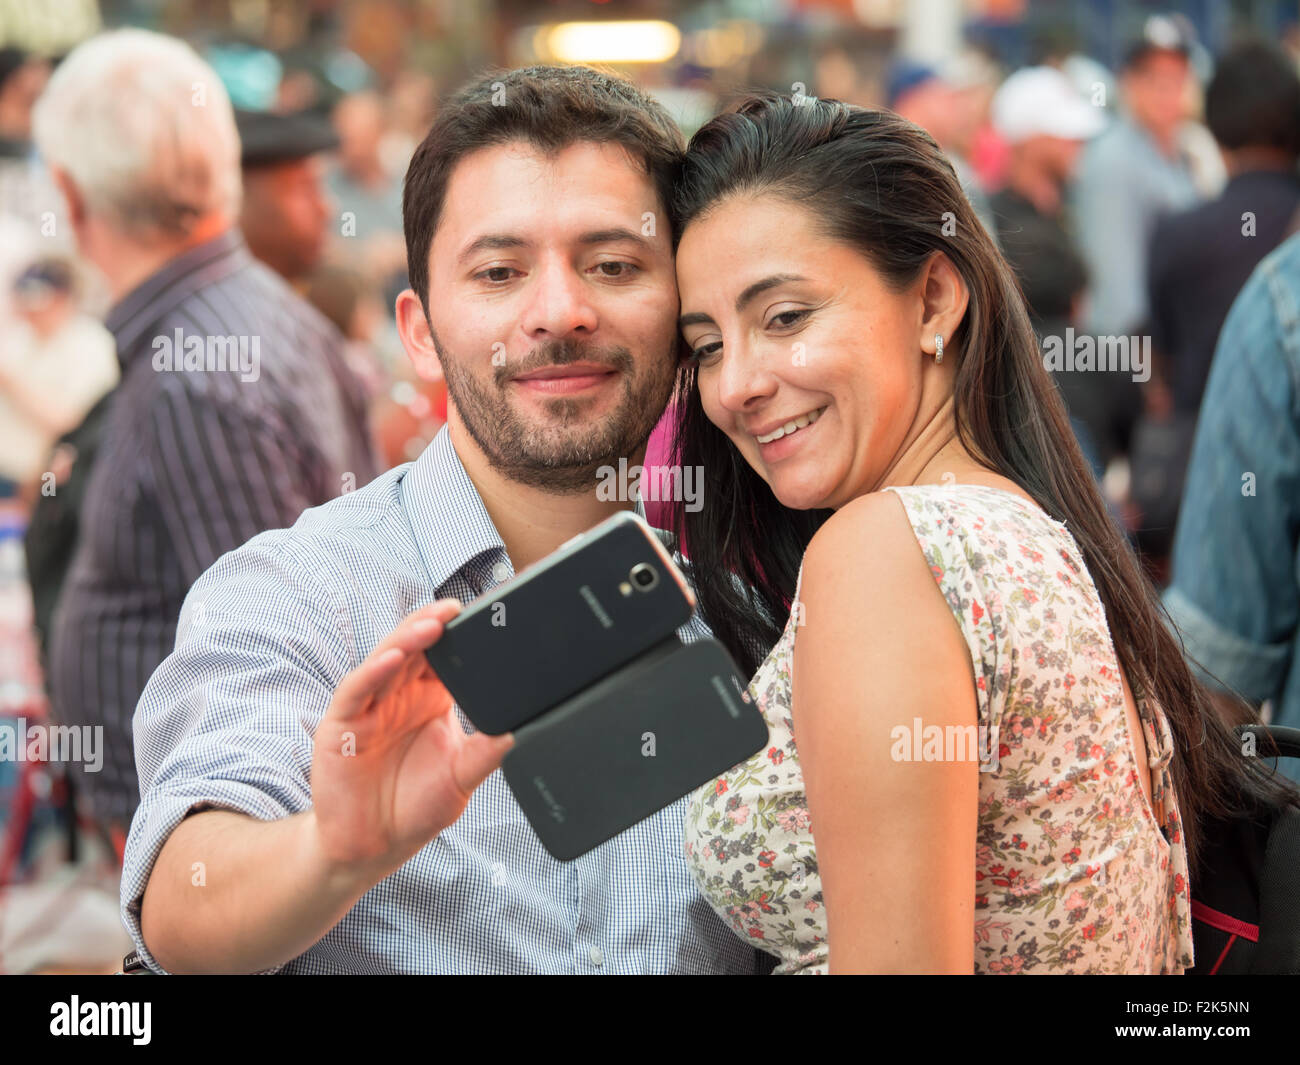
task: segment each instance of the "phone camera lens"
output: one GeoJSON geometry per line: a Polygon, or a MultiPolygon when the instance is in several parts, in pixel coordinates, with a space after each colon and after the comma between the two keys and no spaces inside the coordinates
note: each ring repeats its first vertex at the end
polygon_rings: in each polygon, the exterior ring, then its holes
{"type": "Polygon", "coordinates": [[[648,591],[657,585],[659,577],[656,570],[650,564],[642,563],[635,566],[630,572],[630,577],[634,587],[641,591],[648,591]]]}

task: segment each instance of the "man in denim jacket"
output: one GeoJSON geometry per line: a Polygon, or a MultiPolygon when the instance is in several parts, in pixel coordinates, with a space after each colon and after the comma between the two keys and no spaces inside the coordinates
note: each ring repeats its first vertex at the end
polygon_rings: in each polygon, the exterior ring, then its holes
{"type": "MultiPolygon", "coordinates": [[[[1262,261],[1236,299],[1221,332],[1201,409],[1173,553],[1173,578],[1164,602],[1202,679],[1217,689],[1230,688],[1253,702],[1273,700],[1275,724],[1300,728],[1300,672],[1296,647],[1300,638],[1300,237],[1293,236],[1262,261]]],[[[1281,762],[1282,771],[1300,781],[1300,768],[1294,760],[1281,762]]]]}

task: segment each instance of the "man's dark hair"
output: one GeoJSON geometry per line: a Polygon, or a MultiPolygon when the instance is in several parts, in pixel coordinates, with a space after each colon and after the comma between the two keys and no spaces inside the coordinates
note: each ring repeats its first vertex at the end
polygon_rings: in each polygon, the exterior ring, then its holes
{"type": "Polygon", "coordinates": [[[485,74],[462,89],[443,105],[426,137],[414,153],[404,181],[403,214],[409,282],[428,314],[428,255],[433,236],[438,225],[449,179],[458,162],[473,151],[514,140],[523,140],[545,152],[554,154],[577,142],[613,143],[622,146],[644,169],[656,187],[663,209],[662,225],[669,225],[667,210],[685,149],[682,134],[666,110],[625,78],[584,66],[537,66],[506,72],[485,74]]]}
{"type": "Polygon", "coordinates": [[[1220,59],[1206,96],[1205,110],[1207,125],[1220,145],[1229,150],[1251,147],[1268,147],[1280,149],[1294,156],[1300,155],[1300,78],[1281,49],[1261,40],[1249,40],[1234,46],[1220,59]]]}

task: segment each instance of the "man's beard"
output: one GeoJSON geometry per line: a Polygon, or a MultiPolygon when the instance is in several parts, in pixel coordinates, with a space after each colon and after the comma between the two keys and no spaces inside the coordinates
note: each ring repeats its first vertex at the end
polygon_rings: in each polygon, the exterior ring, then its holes
{"type": "Polygon", "coordinates": [[[432,339],[442,365],[450,399],[466,429],[493,468],[518,483],[555,492],[574,494],[594,488],[602,466],[616,466],[619,458],[629,456],[645,443],[671,397],[676,375],[671,349],[650,364],[640,381],[634,375],[636,364],[628,348],[597,349],[573,340],[549,341],[535,348],[517,365],[493,367],[493,381],[485,387],[456,356],[450,356],[431,329],[432,339]],[[622,376],[622,394],[614,410],[595,422],[584,415],[591,402],[559,395],[543,401],[542,408],[550,417],[542,428],[528,424],[507,398],[511,378],[543,368],[586,361],[618,371],[622,376]]]}

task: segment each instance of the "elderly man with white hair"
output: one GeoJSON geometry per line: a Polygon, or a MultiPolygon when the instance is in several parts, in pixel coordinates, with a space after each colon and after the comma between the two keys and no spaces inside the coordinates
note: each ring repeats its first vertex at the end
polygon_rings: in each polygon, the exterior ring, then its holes
{"type": "Polygon", "coordinates": [[[33,114],[36,145],[64,199],[77,247],[104,274],[114,304],[105,323],[114,337],[122,373],[87,486],[77,550],[53,620],[49,680],[55,716],[66,725],[103,726],[103,771],[81,774],[95,817],[120,841],[139,800],[131,720],[144,683],[172,648],[182,602],[192,582],[219,557],[262,531],[291,525],[303,510],[365,483],[377,473],[361,390],[343,362],[342,339],[333,327],[250,254],[235,224],[240,202],[240,145],[228,96],[212,69],[179,40],[136,29],[100,34],[72,52],[53,75],[33,114]]]}

